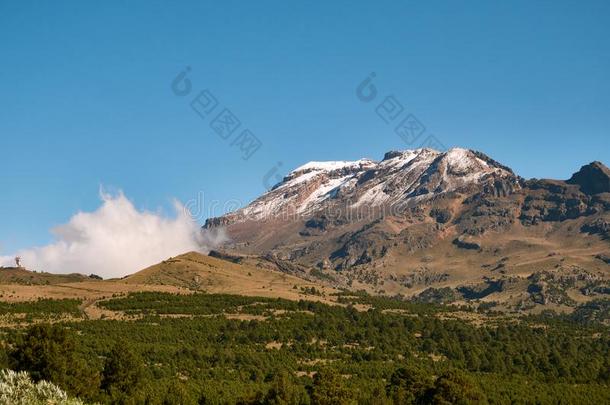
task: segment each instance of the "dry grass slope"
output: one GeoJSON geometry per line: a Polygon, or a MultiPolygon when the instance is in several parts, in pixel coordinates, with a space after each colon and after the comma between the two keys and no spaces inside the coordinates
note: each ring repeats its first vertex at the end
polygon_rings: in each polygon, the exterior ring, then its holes
{"type": "Polygon", "coordinates": [[[328,301],[325,297],[336,290],[297,277],[272,270],[268,267],[257,266],[248,264],[239,264],[193,252],[191,252],[164,261],[141,271],[125,279],[127,284],[174,286],[187,289],[205,291],[211,293],[224,293],[253,296],[278,297],[295,300],[306,298],[315,300],[328,301]],[[316,296],[303,294],[303,289],[313,287],[317,289],[324,295],[316,296]]]}
{"type": "Polygon", "coordinates": [[[120,280],[93,280],[81,275],[57,275],[34,273],[21,269],[17,281],[11,276],[0,278],[0,301],[10,302],[35,300],[41,298],[63,299],[74,298],[85,300],[84,310],[94,310],[96,301],[110,297],[114,295],[140,291],[158,291],[187,294],[197,291],[255,296],[276,297],[294,300],[304,299],[328,302],[332,302],[330,295],[337,290],[265,267],[246,264],[239,264],[203,255],[193,251],[164,261],[120,280]],[[303,290],[315,287],[321,294],[317,295],[308,294],[303,290]],[[47,280],[50,282],[24,283],[19,280],[47,280]]]}

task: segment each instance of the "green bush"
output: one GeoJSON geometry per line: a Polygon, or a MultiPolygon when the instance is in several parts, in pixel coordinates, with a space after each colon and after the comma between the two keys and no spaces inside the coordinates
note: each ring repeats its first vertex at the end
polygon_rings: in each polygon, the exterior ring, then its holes
{"type": "Polygon", "coordinates": [[[71,394],[87,398],[96,394],[99,388],[99,373],[82,358],[78,356],[76,340],[73,333],[68,331],[64,326],[56,325],[41,324],[32,326],[24,335],[19,336],[9,355],[12,368],[19,371],[27,371],[35,382],[46,380],[59,386],[71,394]]]}

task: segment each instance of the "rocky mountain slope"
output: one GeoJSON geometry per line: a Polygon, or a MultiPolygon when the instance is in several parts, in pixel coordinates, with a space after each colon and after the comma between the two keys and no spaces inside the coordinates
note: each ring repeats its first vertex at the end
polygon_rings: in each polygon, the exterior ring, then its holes
{"type": "Polygon", "coordinates": [[[338,286],[384,294],[400,294],[425,300],[446,301],[480,300],[510,308],[552,306],[563,309],[594,298],[610,296],[610,187],[610,170],[598,161],[584,166],[567,181],[523,179],[507,167],[479,152],[456,148],[445,152],[426,149],[387,152],[380,162],[364,159],[353,162],[311,162],[294,170],[279,184],[243,209],[207,221],[205,228],[224,227],[231,239],[222,249],[235,254],[259,255],[277,264],[287,272],[317,277],[338,286]]]}

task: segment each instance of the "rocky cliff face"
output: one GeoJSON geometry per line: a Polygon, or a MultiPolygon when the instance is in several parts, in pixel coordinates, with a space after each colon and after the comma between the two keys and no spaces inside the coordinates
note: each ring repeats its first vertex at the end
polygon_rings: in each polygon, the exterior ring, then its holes
{"type": "MultiPolygon", "coordinates": [[[[598,161],[584,166],[568,180],[524,180],[507,167],[479,152],[457,148],[444,152],[427,149],[387,152],[381,161],[368,160],[329,162],[311,162],[292,171],[279,184],[246,207],[221,217],[207,220],[206,228],[224,226],[232,241],[223,248],[229,251],[259,255],[288,263],[304,272],[315,271],[339,285],[364,288],[381,293],[416,295],[430,288],[458,288],[455,292],[477,289],[498,296],[506,293],[487,285],[520,286],[539,271],[592,271],[603,280],[608,274],[607,263],[596,258],[609,254],[610,216],[610,171],[598,161]]],[[[525,287],[513,295],[519,297],[515,305],[527,305],[532,295],[525,287]]],[[[568,301],[555,297],[555,302],[568,301]]],[[[436,296],[428,290],[426,296],[436,296]]]]}

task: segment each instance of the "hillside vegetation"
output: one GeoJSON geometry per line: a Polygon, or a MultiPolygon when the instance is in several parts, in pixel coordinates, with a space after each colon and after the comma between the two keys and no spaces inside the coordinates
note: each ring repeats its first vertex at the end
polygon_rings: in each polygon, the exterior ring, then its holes
{"type": "MultiPolygon", "coordinates": [[[[610,399],[610,336],[607,326],[586,317],[546,316],[509,318],[505,315],[369,296],[362,293],[338,293],[334,305],[313,301],[221,294],[176,294],[146,292],[100,301],[103,310],[122,312],[126,318],[70,321],[55,321],[52,327],[33,321],[34,326],[3,329],[3,367],[27,371],[36,380],[44,378],[83,400],[104,403],[181,403],[302,404],[509,403],[608,403],[610,399]]],[[[27,304],[72,312],[74,304],[44,302],[25,304],[12,310],[28,312],[27,304]]]]}

